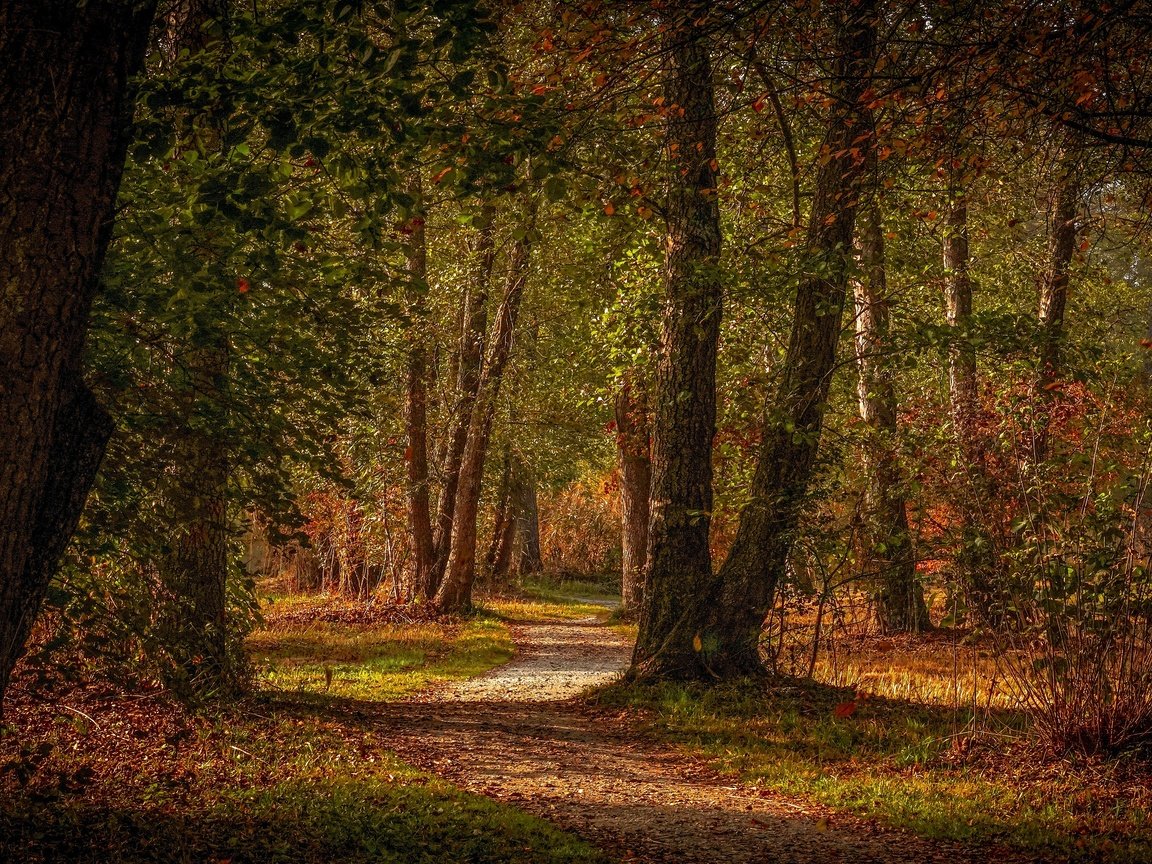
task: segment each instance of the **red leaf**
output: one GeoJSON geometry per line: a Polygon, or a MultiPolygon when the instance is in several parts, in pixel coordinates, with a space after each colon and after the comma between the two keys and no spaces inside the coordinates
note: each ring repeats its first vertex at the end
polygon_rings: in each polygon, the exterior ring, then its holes
{"type": "Polygon", "coordinates": [[[834,716],[838,718],[846,718],[854,714],[857,708],[857,702],[854,700],[841,703],[835,706],[834,711],[834,716]]]}

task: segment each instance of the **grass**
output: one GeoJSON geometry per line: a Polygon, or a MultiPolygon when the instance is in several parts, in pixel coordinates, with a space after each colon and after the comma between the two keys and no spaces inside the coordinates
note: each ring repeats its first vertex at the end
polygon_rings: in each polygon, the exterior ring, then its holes
{"type": "Polygon", "coordinates": [[[285,598],[272,602],[266,612],[266,627],[249,637],[248,648],[257,666],[260,686],[276,689],[326,694],[348,698],[386,700],[400,698],[434,683],[474,677],[513,658],[515,650],[507,624],[485,612],[465,621],[417,621],[410,623],[308,620],[297,614],[308,598],[285,598]]]}
{"type": "MultiPolygon", "coordinates": [[[[580,839],[518,809],[461,790],[407,766],[388,750],[387,702],[432,682],[469,677],[509,659],[514,651],[504,613],[484,612],[469,620],[372,623],[357,605],[319,598],[284,597],[270,604],[266,627],[251,638],[262,690],[240,703],[197,714],[188,714],[156,692],[118,696],[97,685],[47,699],[30,695],[8,704],[10,727],[0,729],[0,861],[153,862],[186,861],[239,864],[323,864],[329,862],[405,864],[594,864],[605,859],[580,839]]],[[[508,605],[505,610],[519,614],[571,614],[564,607],[508,605]]]]}
{"type": "MultiPolygon", "coordinates": [[[[52,748],[23,788],[7,788],[0,798],[0,860],[41,860],[142,862],[190,861],[277,864],[339,862],[485,862],[489,864],[589,864],[603,860],[589,845],[519,810],[462,791],[407,767],[386,751],[386,728],[368,721],[372,704],[333,700],[324,711],[286,696],[268,696],[213,716],[188,717],[161,704],[137,700],[111,706],[85,705],[85,713],[98,724],[85,726],[41,713],[40,722],[23,733],[25,748],[52,748]]],[[[13,740],[0,740],[0,757],[16,757],[13,740]]]]}
{"type": "MultiPolygon", "coordinates": [[[[1152,861],[1149,788],[1123,766],[1056,763],[1027,750],[1022,743],[1027,721],[1020,715],[1000,707],[973,709],[952,704],[929,664],[879,681],[879,688],[899,692],[912,683],[917,694],[934,694],[933,699],[918,702],[873,695],[861,699],[850,689],[787,678],[770,683],[745,682],[706,688],[673,684],[608,688],[597,697],[605,704],[635,708],[653,733],[710,758],[716,766],[751,783],[900,826],[927,837],[972,842],[999,842],[1033,852],[1097,860],[1152,861]]],[[[857,670],[872,665],[857,657],[857,670]]]]}

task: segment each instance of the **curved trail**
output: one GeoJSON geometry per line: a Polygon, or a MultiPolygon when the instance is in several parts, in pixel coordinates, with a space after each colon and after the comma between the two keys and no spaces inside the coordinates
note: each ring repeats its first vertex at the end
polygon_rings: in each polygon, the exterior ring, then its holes
{"type": "Polygon", "coordinates": [[[928,841],[748,786],[741,785],[668,746],[640,739],[602,717],[593,717],[572,699],[588,688],[614,680],[627,665],[629,646],[624,638],[595,618],[571,622],[513,624],[519,654],[513,661],[478,678],[427,691],[388,712],[389,746],[412,764],[443,777],[465,789],[514,804],[588,839],[615,859],[629,862],[723,864],[784,864],[788,862],[948,862],[1008,860],[990,852],[928,841]]]}

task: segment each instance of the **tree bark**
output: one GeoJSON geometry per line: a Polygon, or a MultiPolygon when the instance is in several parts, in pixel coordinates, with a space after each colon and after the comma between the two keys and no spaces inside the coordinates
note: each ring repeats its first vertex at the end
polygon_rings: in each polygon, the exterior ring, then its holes
{"type": "Polygon", "coordinates": [[[622,608],[626,611],[635,611],[642,604],[650,516],[649,499],[651,487],[650,420],[646,393],[629,380],[624,380],[615,400],[616,444],[620,476],[622,563],[622,608]]]}
{"type": "Polygon", "coordinates": [[[407,254],[409,312],[411,317],[406,375],[406,408],[408,521],[413,543],[414,557],[412,583],[405,592],[407,601],[427,586],[433,557],[433,538],[430,508],[427,419],[428,399],[428,354],[424,298],[427,291],[427,253],[422,184],[418,168],[413,174],[408,190],[415,200],[416,206],[408,226],[410,231],[407,254]]]}
{"type": "MultiPolygon", "coordinates": [[[[171,543],[167,554],[159,561],[159,574],[168,596],[158,611],[158,634],[175,664],[169,685],[187,695],[215,692],[232,686],[238,666],[240,646],[230,646],[227,616],[227,588],[229,569],[228,487],[231,474],[231,448],[226,436],[231,358],[230,337],[223,331],[207,335],[203,344],[186,346],[183,357],[185,379],[177,399],[182,409],[174,427],[174,458],[168,469],[168,503],[173,515],[171,543]]],[[[195,55],[224,45],[228,14],[227,0],[179,0],[171,5],[166,17],[167,62],[176,63],[182,54],[195,55]]],[[[177,120],[188,126],[180,131],[195,147],[196,118],[187,115],[177,120]]],[[[210,146],[219,146],[219,134],[210,146]]]]}
{"type": "Polygon", "coordinates": [[[815,463],[830,384],[835,367],[847,287],[860,182],[866,172],[875,131],[866,95],[875,61],[875,8],[872,0],[863,0],[851,7],[838,7],[832,93],[834,101],[816,178],[804,252],[805,270],[799,280],[791,334],[778,388],[765,417],[763,439],[750,492],[750,503],[742,509],[735,541],[719,573],[718,602],[713,603],[702,651],[710,674],[721,676],[757,675],[764,672],[759,652],[760,633],[774,600],[775,589],[785,571],[798,518],[815,463]]]}
{"type": "Polygon", "coordinates": [[[974,425],[976,420],[978,407],[978,381],[975,349],[967,337],[973,309],[972,288],[969,272],[969,250],[967,220],[967,204],[963,197],[953,194],[946,217],[943,245],[945,315],[953,336],[948,361],[950,407],[953,425],[962,450],[968,455],[974,455],[978,447],[974,425]]]}
{"type": "Polygon", "coordinates": [[[73,532],[110,432],[110,423],[84,385],[79,370],[90,311],[111,232],[115,202],[130,136],[132,97],[128,81],[142,62],[155,4],[125,0],[8,0],[0,8],[0,151],[6,155],[0,170],[0,700],[38,612],[46,587],[73,532]]]}
{"type": "Polygon", "coordinates": [[[1039,368],[1035,389],[1036,418],[1034,424],[1033,463],[1039,465],[1047,458],[1051,403],[1055,386],[1063,374],[1064,320],[1068,297],[1069,273],[1076,246],[1078,228],[1077,220],[1081,187],[1073,160],[1065,158],[1062,168],[1064,175],[1058,179],[1051,195],[1050,213],[1051,227],[1048,254],[1048,266],[1040,281],[1038,319],[1040,331],[1039,368]]]}
{"type": "Polygon", "coordinates": [[[435,596],[435,604],[442,612],[468,612],[472,606],[472,590],[476,575],[477,519],[485,461],[504,371],[509,358],[528,272],[534,214],[530,212],[528,228],[523,238],[514,242],[509,257],[508,272],[500,305],[496,312],[471,416],[460,466],[456,500],[453,510],[451,539],[445,576],[435,596]]]}
{"type": "Polygon", "coordinates": [[[943,243],[944,291],[946,322],[953,334],[948,356],[950,411],[954,435],[963,466],[958,480],[957,503],[960,526],[960,544],[955,561],[956,575],[980,619],[993,623],[999,619],[995,570],[996,555],[981,513],[989,491],[983,444],[978,426],[979,408],[979,385],[976,353],[969,336],[973,308],[972,285],[969,273],[968,212],[964,194],[953,188],[946,218],[943,243]]]}
{"type": "Polygon", "coordinates": [[[897,402],[890,369],[884,355],[888,347],[889,314],[883,227],[874,201],[861,210],[858,233],[862,273],[854,285],[859,414],[867,427],[864,458],[868,487],[866,498],[866,525],[864,535],[864,567],[877,572],[876,612],[884,632],[922,632],[930,625],[927,609],[917,575],[897,450],[897,402]]]}
{"type": "Polygon", "coordinates": [[[448,564],[462,464],[479,388],[484,354],[488,298],[495,258],[494,226],[495,207],[487,203],[483,209],[484,223],[480,231],[477,246],[478,272],[474,283],[465,294],[457,368],[456,397],[451,419],[442,474],[442,483],[437,505],[432,562],[426,582],[421,591],[423,597],[430,600],[435,597],[443,579],[448,564]]]}
{"type": "Polygon", "coordinates": [[[514,504],[512,493],[512,461],[511,448],[506,444],[503,454],[501,476],[493,529],[493,535],[485,561],[490,581],[495,584],[507,579],[509,574],[516,523],[513,513],[514,504]]]}
{"type": "Polygon", "coordinates": [[[663,278],[665,295],[660,356],[655,374],[651,492],[646,581],[630,675],[634,678],[700,678],[708,673],[700,647],[712,578],[709,533],[713,500],[711,452],[716,420],[715,375],[723,296],[718,271],[722,240],[717,193],[715,98],[708,42],[697,23],[707,14],[709,3],[699,3],[690,10],[665,13],[663,100],[667,125],[665,147],[668,164],[666,210],[667,232],[663,278]]]}
{"type": "Polygon", "coordinates": [[[537,490],[535,476],[531,469],[518,458],[514,458],[513,465],[511,496],[514,503],[513,515],[515,527],[515,571],[518,576],[532,575],[543,571],[541,550],[537,490]]]}

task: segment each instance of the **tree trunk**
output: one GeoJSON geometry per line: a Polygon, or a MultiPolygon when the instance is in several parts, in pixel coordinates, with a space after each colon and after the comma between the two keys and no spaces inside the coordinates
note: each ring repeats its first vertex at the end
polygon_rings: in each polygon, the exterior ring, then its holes
{"type": "Polygon", "coordinates": [[[715,100],[708,41],[697,25],[709,8],[702,2],[690,13],[674,10],[665,14],[663,99],[667,128],[665,146],[668,162],[666,215],[667,233],[663,278],[665,296],[660,357],[655,373],[651,492],[646,582],[630,676],[634,678],[698,678],[708,674],[700,647],[712,579],[709,534],[713,498],[711,453],[716,413],[715,375],[723,296],[718,271],[722,240],[717,193],[715,100]]]}
{"type": "Polygon", "coordinates": [[[835,369],[848,278],[860,181],[865,174],[873,141],[873,122],[866,95],[875,60],[875,12],[873,0],[862,0],[857,5],[840,8],[836,25],[837,52],[832,85],[833,102],[822,162],[817,169],[804,253],[805,269],[798,283],[792,330],[778,388],[765,418],[763,439],[752,483],[750,501],[741,512],[736,538],[719,574],[719,594],[702,647],[710,673],[720,677],[763,673],[759,649],[760,633],[774,600],[774,591],[785,571],[798,518],[815,464],[830,383],[835,369]]]}
{"type": "Polygon", "coordinates": [[[406,406],[405,419],[407,438],[408,522],[413,541],[414,559],[412,583],[405,593],[407,601],[427,586],[433,557],[433,539],[430,509],[427,419],[428,383],[428,354],[424,296],[427,292],[427,253],[421,177],[418,168],[413,174],[409,189],[416,202],[415,210],[409,221],[410,234],[407,252],[409,312],[411,316],[406,376],[406,406]]]}
{"type": "Polygon", "coordinates": [[[543,571],[541,551],[537,491],[534,473],[518,458],[513,461],[512,489],[513,513],[515,523],[516,557],[515,573],[519,576],[531,575],[543,571]]]}
{"type": "Polygon", "coordinates": [[[919,632],[930,626],[926,606],[917,575],[897,450],[897,406],[891,371],[883,353],[887,350],[889,318],[883,227],[874,202],[862,209],[859,226],[859,246],[863,273],[855,283],[856,354],[858,369],[858,400],[860,415],[867,428],[864,461],[868,484],[864,559],[865,568],[877,571],[876,609],[884,632],[919,632]]]}
{"type": "Polygon", "coordinates": [[[433,557],[426,584],[422,588],[421,595],[430,600],[436,596],[448,564],[462,464],[480,384],[487,319],[488,298],[495,258],[494,227],[495,206],[487,203],[483,209],[484,223],[478,238],[477,253],[479,269],[475,282],[465,294],[462,315],[463,324],[458,355],[455,405],[452,413],[442,473],[443,480],[438,501],[433,546],[433,557]]]}
{"type": "Polygon", "coordinates": [[[0,151],[6,155],[0,170],[0,700],[40,607],[47,585],[74,530],[111,430],[110,421],[84,386],[79,369],[90,311],[109,239],[130,131],[132,99],[128,81],[141,65],[155,4],[122,0],[9,0],[0,6],[0,151]]]}
{"type": "Polygon", "coordinates": [[[950,411],[955,439],[963,466],[958,480],[957,503],[960,526],[960,544],[955,561],[956,575],[979,617],[988,622],[997,623],[996,555],[982,513],[988,494],[984,448],[977,422],[979,414],[979,388],[976,353],[969,336],[973,308],[972,287],[969,271],[969,251],[966,200],[953,188],[946,220],[943,244],[944,286],[946,323],[953,333],[948,358],[950,411]]]}
{"type": "Polygon", "coordinates": [[[978,381],[975,349],[967,337],[973,309],[971,280],[969,274],[969,251],[967,221],[967,206],[964,198],[953,195],[946,217],[943,246],[945,310],[947,323],[953,334],[948,361],[950,406],[954,428],[962,449],[966,455],[974,456],[979,447],[974,427],[978,408],[978,381]]]}
{"type": "Polygon", "coordinates": [[[632,381],[624,380],[615,400],[616,442],[620,476],[622,563],[622,608],[627,611],[637,610],[642,603],[650,516],[649,500],[651,485],[650,438],[650,420],[646,394],[642,388],[635,387],[632,381]]]}
{"type": "Polygon", "coordinates": [[[1051,404],[1054,389],[1062,374],[1064,319],[1068,296],[1069,272],[1076,247],[1080,186],[1073,161],[1066,158],[1062,167],[1065,173],[1053,188],[1050,212],[1051,226],[1048,255],[1048,267],[1040,282],[1038,317],[1040,332],[1039,366],[1034,399],[1036,410],[1033,463],[1039,465],[1047,456],[1051,404]]]}
{"type": "Polygon", "coordinates": [[[486,558],[486,570],[492,583],[497,584],[507,579],[509,574],[516,523],[513,513],[514,506],[512,492],[512,459],[510,446],[506,445],[504,451],[499,489],[492,538],[486,558]]]}
{"type": "MultiPolygon", "coordinates": [[[[484,467],[503,374],[510,354],[522,297],[528,274],[531,229],[522,238],[514,243],[509,256],[508,273],[502,299],[496,314],[485,360],[481,372],[460,466],[456,502],[453,509],[451,541],[445,575],[435,597],[435,604],[443,612],[468,612],[472,605],[472,590],[476,574],[477,518],[484,467]]],[[[532,228],[535,214],[530,214],[528,229],[532,228]]]]}
{"type": "MultiPolygon", "coordinates": [[[[230,646],[227,617],[227,588],[229,568],[228,488],[231,471],[230,444],[226,436],[230,375],[230,338],[222,332],[210,335],[202,345],[188,346],[183,355],[186,379],[178,396],[182,411],[174,429],[174,458],[168,469],[168,499],[173,517],[170,550],[159,562],[159,574],[168,596],[158,611],[158,635],[176,664],[169,684],[186,695],[218,691],[231,685],[238,665],[239,646],[230,646]]],[[[228,18],[227,0],[181,0],[172,4],[166,17],[167,61],[175,64],[183,52],[193,56],[222,45],[228,18]]],[[[193,141],[195,120],[187,115],[179,120],[189,127],[180,134],[193,141]]]]}
{"type": "Polygon", "coordinates": [[[172,536],[168,553],[158,562],[159,575],[168,595],[158,607],[157,634],[175,664],[169,685],[186,695],[215,691],[228,684],[237,659],[230,656],[227,624],[228,530],[227,493],[230,471],[230,455],[227,441],[218,430],[227,427],[225,418],[230,361],[227,339],[221,336],[208,346],[191,348],[187,353],[182,412],[174,433],[173,458],[166,477],[172,536]]]}

